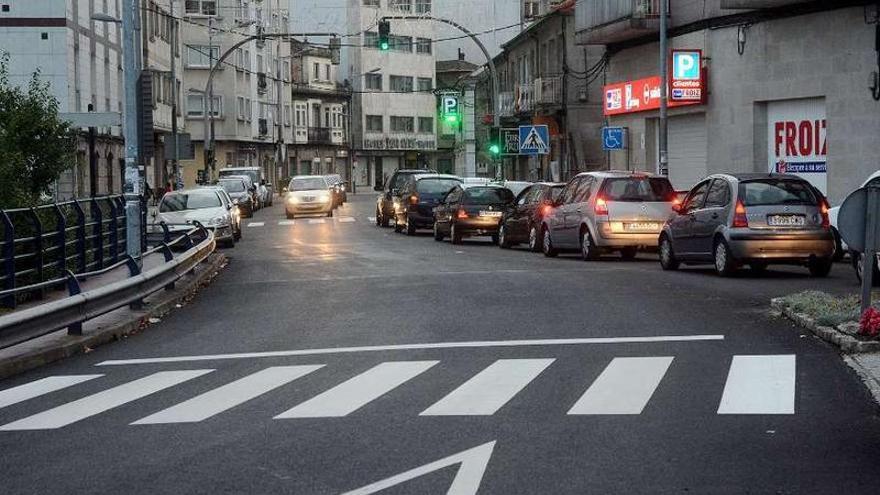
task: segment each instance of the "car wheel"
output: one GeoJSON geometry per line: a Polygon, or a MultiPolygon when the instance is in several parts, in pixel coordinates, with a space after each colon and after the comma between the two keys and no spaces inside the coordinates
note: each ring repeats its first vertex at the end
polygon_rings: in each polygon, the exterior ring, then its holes
{"type": "Polygon", "coordinates": [[[529,249],[533,252],[537,252],[541,251],[540,235],[537,227],[533,225],[529,231],[529,249]]]}
{"type": "Polygon", "coordinates": [[[223,241],[222,246],[224,248],[235,248],[235,242],[233,237],[232,239],[228,239],[223,241]]]}
{"type": "Polygon", "coordinates": [[[241,240],[242,236],[242,231],[241,233],[240,227],[238,230],[234,231],[233,238],[234,241],[238,241],[241,240]]]}
{"type": "Polygon", "coordinates": [[[414,224],[410,223],[408,217],[405,225],[406,235],[409,236],[414,236],[416,233],[416,229],[414,224]]]}
{"type": "Polygon", "coordinates": [[[737,269],[736,261],[733,256],[726,242],[722,239],[716,242],[714,253],[714,266],[717,274],[724,277],[732,275],[737,269]]]}
{"type": "Polygon", "coordinates": [[[678,260],[676,259],[670,239],[665,234],[661,238],[659,248],[659,256],[662,269],[668,271],[677,270],[680,264],[678,260]]]}
{"type": "Polygon", "coordinates": [[[451,228],[450,235],[452,244],[461,244],[462,242],[462,236],[460,232],[458,230],[454,222],[451,226],[451,228]]]}
{"type": "Polygon", "coordinates": [[[549,229],[545,228],[542,231],[542,241],[541,246],[543,253],[546,257],[556,257],[558,253],[557,249],[553,246],[551,236],[549,229]]]}
{"type": "Polygon", "coordinates": [[[598,259],[599,255],[598,249],[594,242],[588,228],[584,228],[581,233],[581,256],[584,261],[590,261],[598,259]]]}
{"type": "Polygon", "coordinates": [[[395,219],[394,228],[394,232],[397,233],[401,233],[403,228],[403,224],[395,219]]]}
{"type": "Polygon", "coordinates": [[[507,240],[506,232],[506,228],[503,222],[500,226],[496,244],[503,249],[508,249],[512,246],[507,240]]]}
{"type": "Polygon", "coordinates": [[[628,247],[621,249],[620,253],[622,260],[632,260],[636,258],[637,252],[637,247],[628,247]]]}
{"type": "Polygon", "coordinates": [[[443,240],[444,239],[444,235],[440,232],[438,225],[439,224],[435,221],[433,225],[433,234],[434,240],[439,242],[443,240]]]}
{"type": "Polygon", "coordinates": [[[811,258],[808,264],[809,271],[812,277],[823,278],[828,276],[833,266],[833,259],[830,257],[826,258],[811,258]]]}

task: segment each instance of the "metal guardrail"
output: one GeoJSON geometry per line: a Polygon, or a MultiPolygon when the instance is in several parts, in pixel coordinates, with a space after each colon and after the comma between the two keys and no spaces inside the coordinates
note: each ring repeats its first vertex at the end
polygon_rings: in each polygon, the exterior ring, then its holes
{"type": "MultiPolygon", "coordinates": [[[[11,346],[68,327],[68,335],[81,335],[83,322],[127,305],[135,309],[141,308],[144,297],[163,289],[172,290],[176,281],[210,255],[215,249],[214,232],[198,224],[194,229],[184,232],[171,242],[163,242],[158,246],[143,253],[143,258],[159,253],[163,253],[165,262],[160,266],[143,271],[135,260],[126,255],[114,264],[94,271],[76,274],[67,269],[63,277],[0,292],[0,297],[14,296],[19,292],[40,290],[53,286],[66,285],[69,293],[68,297],[0,316],[0,348],[11,346]],[[130,277],[85,292],[81,291],[81,281],[110,272],[127,265],[130,277]],[[172,248],[183,245],[185,251],[175,257],[172,248]],[[202,237],[197,243],[192,239],[197,233],[202,237]]],[[[162,226],[167,238],[168,232],[167,226],[162,226]]]]}

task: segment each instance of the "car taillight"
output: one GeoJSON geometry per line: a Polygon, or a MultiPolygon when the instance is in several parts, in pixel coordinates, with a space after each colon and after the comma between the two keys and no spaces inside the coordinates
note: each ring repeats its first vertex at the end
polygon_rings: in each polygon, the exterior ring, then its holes
{"type": "Polygon", "coordinates": [[[604,198],[600,197],[596,199],[594,210],[596,215],[608,215],[608,209],[607,202],[604,198]]]}
{"type": "Polygon", "coordinates": [[[457,215],[456,215],[458,219],[464,219],[468,218],[468,216],[467,212],[463,209],[459,209],[457,212],[457,215]]]}
{"type": "Polygon", "coordinates": [[[542,217],[546,216],[551,212],[552,208],[549,204],[546,204],[540,207],[539,213],[542,217]]]}
{"type": "Polygon", "coordinates": [[[820,212],[822,220],[822,228],[829,228],[830,226],[829,210],[830,210],[829,204],[825,198],[822,198],[820,205],[820,212]]]}
{"type": "Polygon", "coordinates": [[[734,219],[732,227],[736,228],[746,228],[749,226],[745,207],[741,200],[736,203],[734,219]]]}
{"type": "Polygon", "coordinates": [[[414,204],[412,205],[418,204],[419,200],[419,197],[416,195],[411,195],[409,198],[410,204],[414,204]]]}

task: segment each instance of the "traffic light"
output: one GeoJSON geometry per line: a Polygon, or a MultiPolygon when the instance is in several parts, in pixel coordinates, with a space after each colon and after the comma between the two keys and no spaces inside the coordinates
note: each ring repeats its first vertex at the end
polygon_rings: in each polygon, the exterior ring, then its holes
{"type": "Polygon", "coordinates": [[[389,50],[390,46],[389,38],[390,36],[390,22],[386,20],[380,20],[378,25],[379,35],[379,44],[378,48],[383,51],[389,50]]]}
{"type": "Polygon", "coordinates": [[[489,136],[488,151],[494,160],[495,159],[499,158],[501,153],[502,148],[501,137],[501,129],[497,127],[492,127],[489,132],[489,136]]]}

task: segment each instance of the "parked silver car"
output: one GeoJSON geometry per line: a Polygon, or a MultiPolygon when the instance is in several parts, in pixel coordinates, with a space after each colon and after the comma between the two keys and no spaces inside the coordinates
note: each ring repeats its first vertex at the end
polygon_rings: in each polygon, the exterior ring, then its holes
{"type": "Polygon", "coordinates": [[[218,243],[230,247],[234,247],[236,238],[237,213],[227,195],[221,188],[213,186],[195,189],[187,189],[169,192],[164,195],[160,202],[156,221],[166,223],[171,231],[189,230],[196,221],[213,230],[218,243]]]}
{"type": "Polygon", "coordinates": [[[581,173],[570,180],[548,214],[543,217],[541,228],[542,250],[546,256],[556,256],[560,250],[579,250],[584,260],[592,260],[609,251],[618,251],[624,259],[634,258],[639,249],[656,249],[657,237],[665,223],[674,213],[672,208],[675,197],[675,191],[667,178],[639,172],[615,171],[581,173]]]}
{"type": "Polygon", "coordinates": [[[713,263],[717,273],[723,276],[732,274],[740,265],[747,264],[755,271],[763,271],[769,263],[807,265],[812,276],[823,277],[830,273],[835,246],[830,227],[827,202],[823,195],[805,180],[797,176],[777,174],[717,174],[704,179],[692,189],[681,206],[676,207],[678,213],[664,228],[659,238],[661,266],[668,270],[677,269],[680,263],[698,264],[713,263]]]}

